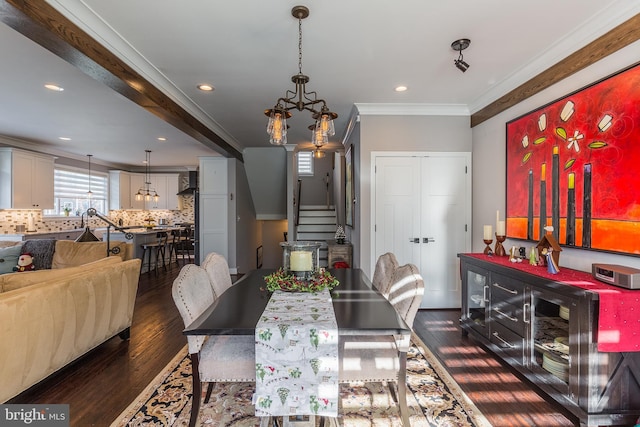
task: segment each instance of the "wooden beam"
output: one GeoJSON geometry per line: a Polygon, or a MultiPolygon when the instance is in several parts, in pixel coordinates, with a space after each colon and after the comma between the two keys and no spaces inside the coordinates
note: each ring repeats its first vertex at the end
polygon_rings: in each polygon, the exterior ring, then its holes
{"type": "Polygon", "coordinates": [[[474,127],[532,96],[573,74],[593,64],[620,49],[640,39],[640,13],[633,17],[564,59],[475,113],[471,115],[471,127],[474,127]]]}
{"type": "Polygon", "coordinates": [[[0,21],[50,51],[96,80],[106,85],[148,111],[210,148],[227,157],[234,157],[243,162],[241,153],[124,62],[43,0],[0,0],[0,21]]]}

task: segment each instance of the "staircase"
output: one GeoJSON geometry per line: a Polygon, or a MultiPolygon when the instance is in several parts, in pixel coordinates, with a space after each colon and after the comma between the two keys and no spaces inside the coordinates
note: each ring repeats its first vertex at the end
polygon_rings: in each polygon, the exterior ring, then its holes
{"type": "Polygon", "coordinates": [[[320,249],[320,267],[327,267],[327,251],[326,240],[333,240],[335,236],[335,232],[337,227],[336,222],[336,214],[334,205],[328,208],[325,206],[300,206],[298,225],[296,231],[297,236],[296,240],[301,241],[319,241],[323,243],[320,249]]]}

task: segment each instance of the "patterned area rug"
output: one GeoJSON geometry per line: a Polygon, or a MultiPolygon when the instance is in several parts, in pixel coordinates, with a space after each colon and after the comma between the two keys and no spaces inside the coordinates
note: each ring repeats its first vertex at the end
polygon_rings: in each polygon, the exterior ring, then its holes
{"type": "MultiPolygon", "coordinates": [[[[407,363],[407,400],[410,412],[410,422],[413,427],[490,427],[489,423],[418,337],[413,335],[407,363]]],[[[171,426],[180,427],[188,425],[191,406],[191,363],[185,347],[123,413],[112,423],[111,427],[138,426],[171,426]]],[[[393,401],[387,387],[378,383],[356,384],[341,385],[340,394],[338,425],[348,427],[401,427],[398,407],[393,401]]],[[[254,416],[254,410],[251,400],[254,390],[253,383],[220,383],[215,386],[209,403],[201,405],[199,420],[202,426],[229,427],[259,426],[259,419],[254,416]]]]}

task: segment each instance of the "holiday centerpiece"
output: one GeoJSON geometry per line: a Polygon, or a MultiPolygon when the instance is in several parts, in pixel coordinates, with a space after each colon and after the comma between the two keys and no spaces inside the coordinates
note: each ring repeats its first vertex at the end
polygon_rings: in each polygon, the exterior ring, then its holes
{"type": "Polygon", "coordinates": [[[338,282],[330,273],[319,267],[319,250],[322,244],[321,242],[305,241],[294,241],[280,243],[283,249],[283,266],[274,273],[264,277],[267,285],[267,290],[272,291],[279,290],[295,292],[317,292],[327,288],[330,290],[337,286],[338,282]]]}

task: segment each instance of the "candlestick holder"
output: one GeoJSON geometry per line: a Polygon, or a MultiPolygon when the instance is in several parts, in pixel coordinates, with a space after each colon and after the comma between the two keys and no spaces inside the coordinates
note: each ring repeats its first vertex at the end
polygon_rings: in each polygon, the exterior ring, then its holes
{"type": "Polygon", "coordinates": [[[506,253],[504,248],[502,244],[506,239],[506,236],[499,236],[496,234],[495,255],[498,256],[506,256],[506,253]]]}
{"type": "Polygon", "coordinates": [[[485,239],[483,240],[486,245],[484,252],[485,255],[492,255],[493,253],[493,252],[490,246],[493,241],[492,239],[485,239]]]}

